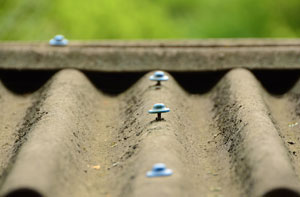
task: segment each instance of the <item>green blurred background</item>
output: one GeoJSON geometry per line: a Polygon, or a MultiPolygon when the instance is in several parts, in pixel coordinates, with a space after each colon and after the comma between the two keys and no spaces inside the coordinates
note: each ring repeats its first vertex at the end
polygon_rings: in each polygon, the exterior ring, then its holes
{"type": "Polygon", "coordinates": [[[56,34],[63,34],[69,39],[83,40],[102,39],[164,39],[169,38],[173,39],[196,38],[224,38],[247,37],[300,37],[300,0],[184,0],[70,0],[0,0],[0,40],[48,40],[56,34]]]}

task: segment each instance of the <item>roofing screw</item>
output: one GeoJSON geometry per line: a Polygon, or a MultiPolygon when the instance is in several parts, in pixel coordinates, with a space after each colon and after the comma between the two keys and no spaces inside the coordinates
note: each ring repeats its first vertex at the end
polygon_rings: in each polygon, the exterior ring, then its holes
{"type": "Polygon", "coordinates": [[[152,170],[147,172],[146,176],[149,177],[156,177],[165,176],[169,176],[173,174],[173,171],[171,169],[167,169],[165,164],[163,163],[159,163],[155,164],[152,168],[152,170]]]}
{"type": "Polygon", "coordinates": [[[148,113],[153,114],[157,113],[156,114],[158,115],[156,119],[158,121],[162,120],[161,116],[161,112],[162,113],[170,112],[170,109],[165,107],[166,106],[162,103],[156,103],[158,104],[154,104],[153,108],[148,111],[148,113]]]}
{"type": "Polygon", "coordinates": [[[167,76],[166,77],[163,71],[156,71],[153,75],[148,78],[152,81],[157,81],[157,84],[155,85],[159,86],[161,83],[161,81],[166,81],[170,78],[167,76]]]}
{"type": "Polygon", "coordinates": [[[68,43],[68,41],[69,40],[65,39],[63,35],[56,35],[54,38],[49,41],[49,44],[53,46],[66,46],[68,43]]]}

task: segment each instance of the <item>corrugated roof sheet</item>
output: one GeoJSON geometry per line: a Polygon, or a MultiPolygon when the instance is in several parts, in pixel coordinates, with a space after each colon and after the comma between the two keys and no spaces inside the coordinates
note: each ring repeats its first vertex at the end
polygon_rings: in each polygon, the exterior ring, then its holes
{"type": "Polygon", "coordinates": [[[239,40],[232,40],[180,41],[148,41],[122,42],[118,41],[86,43],[71,42],[67,47],[51,47],[47,44],[35,43],[28,44],[12,43],[4,43],[0,44],[0,67],[10,69],[36,69],[43,70],[69,68],[75,68],[83,70],[122,72],[124,71],[135,72],[143,72],[158,69],[183,72],[214,70],[222,70],[235,68],[266,69],[276,69],[280,68],[293,69],[300,67],[300,40],[287,40],[241,39],[239,40]]]}
{"type": "Polygon", "coordinates": [[[238,68],[225,72],[177,73],[166,73],[171,78],[161,86],[157,86],[147,78],[154,72],[145,73],[92,73],[69,69],[41,72],[5,70],[0,70],[0,196],[112,196],[200,196],[215,197],[228,196],[232,197],[245,196],[255,197],[260,196],[274,197],[281,196],[300,196],[300,184],[299,180],[300,170],[300,114],[299,107],[300,87],[298,71],[281,71],[270,78],[270,71],[254,71],[238,68]],[[172,176],[160,178],[147,178],[145,173],[151,169],[153,164],[163,162],[175,172],[172,176]],[[164,121],[155,121],[155,115],[148,114],[148,110],[156,103],[161,102],[171,109],[170,113],[163,114],[164,121]]]}

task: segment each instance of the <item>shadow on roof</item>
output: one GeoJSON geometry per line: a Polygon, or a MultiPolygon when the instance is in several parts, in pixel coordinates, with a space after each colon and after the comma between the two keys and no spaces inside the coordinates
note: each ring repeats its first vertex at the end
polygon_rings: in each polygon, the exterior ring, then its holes
{"type": "MultiPolygon", "coordinates": [[[[43,70],[45,71],[37,70],[27,70],[23,71],[11,70],[0,70],[0,78],[3,84],[11,91],[17,94],[22,94],[31,93],[37,90],[43,86],[57,71],[51,70],[43,70]]],[[[107,94],[114,95],[120,94],[129,88],[141,78],[146,72],[126,72],[122,73],[110,72],[102,72],[82,71],[98,89],[107,94]]],[[[190,93],[197,94],[203,94],[210,91],[228,71],[218,71],[196,72],[170,72],[183,89],[190,93]]],[[[292,88],[299,78],[300,74],[300,70],[253,70],[252,72],[270,94],[279,95],[286,93],[292,88]]]]}
{"type": "MultiPolygon", "coordinates": [[[[300,70],[251,70],[251,71],[262,85],[270,94],[277,95],[281,95],[289,91],[295,84],[298,80],[300,75],[300,70]]],[[[185,73],[181,72],[175,73],[171,73],[177,81],[187,92],[195,94],[202,94],[210,91],[218,82],[228,71],[220,71],[198,72],[187,72],[185,73]]]]}
{"type": "Polygon", "coordinates": [[[293,87],[299,79],[300,75],[300,70],[254,70],[252,72],[261,83],[266,90],[270,93],[276,95],[280,95],[285,93],[292,89],[293,87]]]}
{"type": "MultiPolygon", "coordinates": [[[[54,74],[59,71],[47,70],[43,71],[39,70],[40,71],[30,70],[23,71],[11,70],[0,70],[0,79],[7,89],[17,94],[22,94],[31,93],[36,91],[44,85],[54,74]]],[[[103,92],[107,94],[116,95],[123,92],[133,85],[138,79],[142,77],[145,73],[122,73],[96,72],[82,71],[96,87],[103,92]]]]}
{"type": "Polygon", "coordinates": [[[13,191],[6,195],[5,197],[42,197],[42,195],[37,192],[33,190],[24,188],[25,189],[19,189],[15,191],[13,191]]]}
{"type": "Polygon", "coordinates": [[[300,195],[295,192],[289,189],[281,188],[280,189],[276,189],[271,191],[264,195],[264,197],[300,197],[298,196],[300,195]]]}

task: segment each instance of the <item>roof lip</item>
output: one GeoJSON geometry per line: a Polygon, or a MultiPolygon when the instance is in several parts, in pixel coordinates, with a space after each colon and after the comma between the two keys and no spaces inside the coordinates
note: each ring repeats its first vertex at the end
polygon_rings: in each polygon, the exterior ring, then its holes
{"type": "MultiPolygon", "coordinates": [[[[284,38],[234,38],[226,39],[222,38],[220,39],[172,39],[140,40],[80,40],[71,40],[67,47],[252,47],[285,46],[300,46],[300,39],[294,38],[282,39],[284,38]]],[[[0,41],[0,47],[5,46],[48,46],[48,41],[0,41]]]]}
{"type": "Polygon", "coordinates": [[[171,72],[212,71],[227,70],[235,68],[262,69],[300,69],[300,39],[219,39],[215,40],[171,40],[127,41],[117,40],[96,42],[71,42],[68,46],[60,47],[49,46],[47,42],[12,42],[0,43],[0,69],[14,69],[23,70],[27,69],[38,70],[55,70],[68,68],[72,68],[89,71],[112,72],[145,72],[153,70],[163,70],[171,72]]]}

